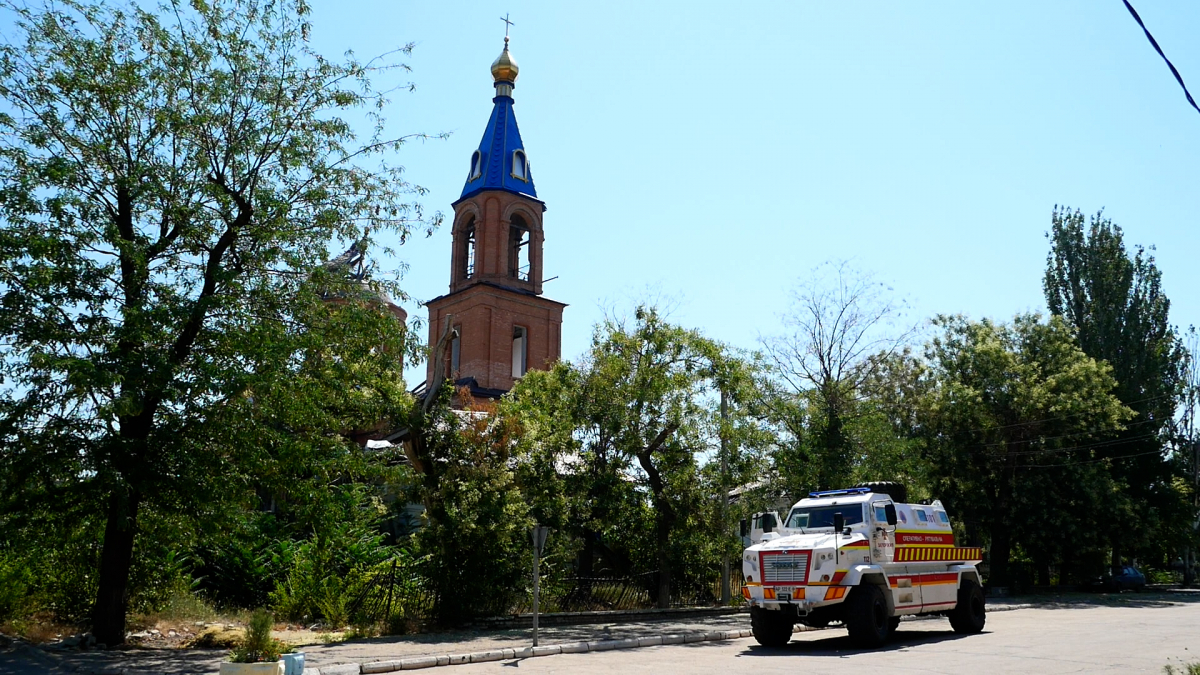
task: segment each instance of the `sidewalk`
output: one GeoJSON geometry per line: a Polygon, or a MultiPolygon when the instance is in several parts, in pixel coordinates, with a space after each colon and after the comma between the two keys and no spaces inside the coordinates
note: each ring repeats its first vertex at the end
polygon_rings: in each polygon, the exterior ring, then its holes
{"type": "MultiPolygon", "coordinates": [[[[19,675],[42,673],[49,675],[187,675],[216,673],[228,650],[194,650],[138,649],[98,652],[49,652],[25,645],[0,651],[0,673],[19,675]]],[[[373,663],[422,656],[439,656],[521,649],[531,646],[531,629],[516,628],[382,637],[325,645],[311,645],[300,648],[306,655],[306,674],[315,675],[320,668],[327,675],[344,670],[329,668],[334,665],[373,663]]],[[[557,645],[732,631],[749,631],[750,625],[748,613],[661,620],[629,621],[541,627],[539,631],[539,645],[557,645]]],[[[357,673],[358,667],[345,671],[357,673]]]]}

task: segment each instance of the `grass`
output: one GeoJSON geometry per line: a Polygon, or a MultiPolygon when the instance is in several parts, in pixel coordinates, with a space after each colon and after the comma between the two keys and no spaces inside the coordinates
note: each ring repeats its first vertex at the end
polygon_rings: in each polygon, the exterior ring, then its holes
{"type": "Polygon", "coordinates": [[[134,615],[130,619],[129,623],[134,626],[155,626],[161,624],[174,624],[182,622],[195,622],[199,621],[212,622],[221,619],[220,613],[203,598],[185,590],[179,590],[169,596],[164,606],[154,612],[134,615]]]}
{"type": "Polygon", "coordinates": [[[10,636],[16,636],[34,644],[40,644],[52,641],[62,636],[68,636],[80,632],[79,626],[57,620],[51,613],[38,612],[28,617],[11,619],[0,624],[0,633],[10,636]]]}
{"type": "Polygon", "coordinates": [[[1200,661],[1188,664],[1181,664],[1178,669],[1174,666],[1168,664],[1164,666],[1164,673],[1167,675],[1200,675],[1200,661]]]}

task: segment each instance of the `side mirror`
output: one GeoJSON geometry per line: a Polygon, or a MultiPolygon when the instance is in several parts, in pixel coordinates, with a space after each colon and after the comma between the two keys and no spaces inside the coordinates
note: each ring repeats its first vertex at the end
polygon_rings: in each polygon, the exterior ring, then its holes
{"type": "Polygon", "coordinates": [[[894,504],[885,504],[885,515],[888,525],[895,526],[897,523],[897,512],[894,504]]]}
{"type": "Polygon", "coordinates": [[[749,530],[748,523],[746,519],[741,519],[740,524],[740,536],[744,537],[748,536],[749,530]]]}
{"type": "Polygon", "coordinates": [[[833,515],[833,525],[835,533],[840,533],[844,530],[845,524],[845,519],[843,514],[839,512],[835,512],[833,515]]]}
{"type": "Polygon", "coordinates": [[[771,532],[776,528],[775,515],[773,514],[767,513],[762,515],[762,532],[767,533],[771,532]]]}

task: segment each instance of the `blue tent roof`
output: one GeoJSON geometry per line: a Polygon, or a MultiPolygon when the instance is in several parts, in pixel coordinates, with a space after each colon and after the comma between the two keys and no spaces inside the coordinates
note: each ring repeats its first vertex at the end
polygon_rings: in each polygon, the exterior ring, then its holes
{"type": "Polygon", "coordinates": [[[479,163],[477,167],[475,155],[472,155],[469,174],[460,198],[464,199],[482,190],[504,190],[537,198],[536,191],[513,110],[514,101],[512,96],[501,94],[493,98],[494,107],[478,149],[479,163]],[[513,164],[518,150],[524,158],[524,180],[515,176],[513,164]]]}

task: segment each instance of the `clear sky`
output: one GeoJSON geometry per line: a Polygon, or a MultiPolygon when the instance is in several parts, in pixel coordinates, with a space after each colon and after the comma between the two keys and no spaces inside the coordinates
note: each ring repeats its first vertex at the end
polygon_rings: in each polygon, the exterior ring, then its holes
{"type": "MultiPolygon", "coordinates": [[[[676,299],[675,321],[737,346],[753,348],[759,335],[776,333],[792,285],[824,260],[848,258],[910,299],[917,317],[949,312],[1004,320],[1023,310],[1045,311],[1041,287],[1051,212],[1057,203],[1104,213],[1124,228],[1127,244],[1154,245],[1176,325],[1200,324],[1200,230],[1200,118],[1119,0],[1032,2],[623,2],[423,2],[365,0],[315,1],[314,46],[328,54],[374,55],[412,40],[412,93],[396,93],[388,113],[394,132],[450,132],[449,138],[410,146],[400,158],[412,180],[430,189],[423,204],[450,214],[491,110],[490,64],[502,49],[504,13],[512,13],[512,52],[521,66],[515,108],[540,197],[547,202],[545,258],[545,296],[565,302],[563,356],[573,360],[587,348],[592,328],[608,306],[624,307],[649,293],[676,299]]],[[[1134,5],[1197,96],[1200,91],[1200,3],[1135,0],[1134,5]]],[[[418,301],[444,294],[449,284],[450,236],[448,224],[430,238],[410,241],[384,267],[410,266],[403,285],[418,301]]],[[[410,315],[426,316],[425,310],[409,302],[410,315]]]]}

